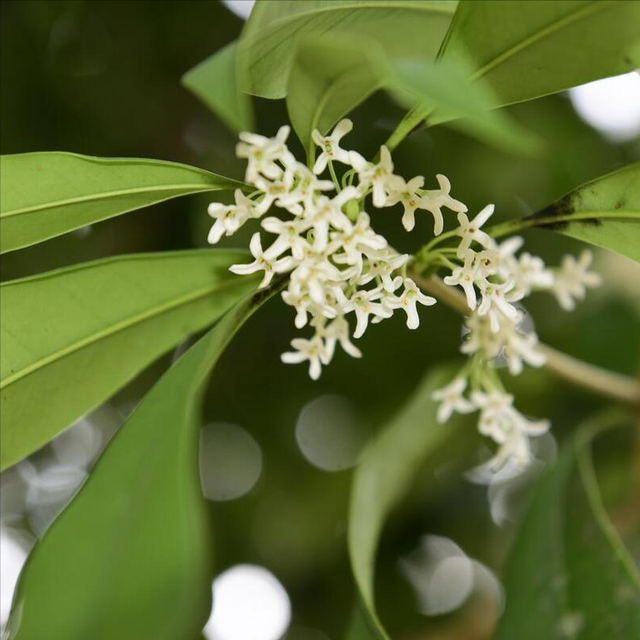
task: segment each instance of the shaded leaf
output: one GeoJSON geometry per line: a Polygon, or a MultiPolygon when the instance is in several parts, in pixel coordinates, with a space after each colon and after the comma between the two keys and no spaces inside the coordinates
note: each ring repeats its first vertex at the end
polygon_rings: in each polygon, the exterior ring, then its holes
{"type": "Polygon", "coordinates": [[[234,307],[160,379],[109,444],[82,489],[33,550],[21,575],[9,625],[16,640],[87,640],[137,640],[147,638],[171,640],[197,636],[207,620],[211,604],[211,538],[200,486],[198,462],[199,428],[198,413],[204,382],[230,339],[261,300],[246,299],[234,307]]]}
{"type": "Polygon", "coordinates": [[[585,640],[608,638],[640,638],[640,579],[631,559],[608,519],[603,507],[591,459],[590,445],[595,430],[587,429],[582,431],[557,462],[547,470],[539,482],[515,540],[505,570],[506,605],[495,640],[526,640],[578,638],[585,640]]]}
{"type": "Polygon", "coordinates": [[[433,392],[450,381],[451,373],[448,368],[428,374],[407,406],[380,433],[366,451],[354,475],[349,514],[348,544],[351,566],[366,614],[365,619],[355,615],[352,632],[353,637],[367,637],[365,631],[371,633],[371,638],[385,640],[389,637],[377,615],[374,598],[375,557],[383,525],[389,514],[410,489],[412,481],[417,472],[455,440],[468,445],[467,435],[471,436],[476,433],[472,427],[463,435],[462,420],[453,418],[446,424],[439,424],[436,419],[436,404],[432,397],[433,392]]]}
{"type": "Polygon", "coordinates": [[[540,141],[503,112],[492,110],[495,105],[494,99],[488,87],[479,82],[471,83],[464,67],[444,62],[435,64],[428,61],[415,59],[404,59],[394,63],[392,81],[409,94],[420,107],[434,112],[434,119],[444,120],[449,125],[484,141],[504,149],[521,153],[532,154],[540,150],[540,141]]]}
{"type": "Polygon", "coordinates": [[[316,128],[324,135],[342,117],[357,106],[381,85],[386,69],[386,60],[375,40],[354,35],[346,36],[325,35],[321,40],[313,40],[302,45],[295,58],[289,79],[287,98],[287,108],[292,125],[310,157],[314,155],[314,145],[311,141],[311,133],[316,128]]]}
{"type": "Polygon", "coordinates": [[[92,262],[4,284],[0,288],[1,333],[2,351],[0,360],[1,430],[0,469],[13,464],[45,444],[71,423],[104,401],[160,355],[191,334],[209,325],[257,285],[254,278],[239,278],[228,271],[230,264],[244,261],[245,252],[206,250],[182,252],[134,255],[92,262]]]}
{"type": "Polygon", "coordinates": [[[60,152],[42,152],[2,156],[0,163],[2,178],[0,185],[0,252],[10,251],[35,244],[89,224],[173,198],[193,193],[238,188],[243,184],[191,166],[165,161],[122,158],[105,159],[60,152]]]}
{"type": "Polygon", "coordinates": [[[450,23],[456,3],[447,1],[405,0],[283,0],[276,2],[257,2],[243,32],[239,50],[243,89],[252,94],[267,98],[282,98],[286,95],[289,76],[298,46],[313,37],[342,33],[369,36],[376,40],[390,59],[410,55],[420,55],[430,59],[434,57],[450,23]]]}
{"type": "Polygon", "coordinates": [[[199,98],[233,131],[253,131],[253,120],[252,107],[249,97],[240,90],[238,79],[237,64],[237,41],[234,41],[205,60],[192,69],[182,77],[182,84],[199,98]]]}

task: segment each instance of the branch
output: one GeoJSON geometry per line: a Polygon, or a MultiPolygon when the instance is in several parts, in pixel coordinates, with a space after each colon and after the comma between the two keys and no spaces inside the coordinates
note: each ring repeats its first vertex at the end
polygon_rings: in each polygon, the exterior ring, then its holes
{"type": "MultiPolygon", "coordinates": [[[[538,349],[546,357],[546,367],[559,377],[577,386],[582,387],[600,395],[629,404],[640,407],[640,381],[590,364],[572,357],[544,344],[540,344],[538,349]]],[[[434,277],[426,278],[413,271],[410,276],[420,287],[460,313],[467,315],[470,310],[462,293],[455,289],[444,284],[440,278],[434,277]]]]}

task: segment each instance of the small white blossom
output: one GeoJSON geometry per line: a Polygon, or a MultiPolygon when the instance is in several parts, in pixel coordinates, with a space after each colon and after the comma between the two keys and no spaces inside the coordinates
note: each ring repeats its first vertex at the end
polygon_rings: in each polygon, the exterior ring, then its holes
{"type": "Polygon", "coordinates": [[[474,285],[476,276],[477,268],[475,260],[475,252],[469,249],[465,257],[464,265],[453,270],[451,275],[444,278],[445,285],[453,286],[460,285],[464,291],[466,298],[468,307],[473,310],[476,308],[477,302],[476,290],[474,285]]]}
{"type": "Polygon", "coordinates": [[[262,280],[259,285],[260,289],[266,287],[271,281],[275,273],[284,273],[290,271],[294,264],[294,259],[290,256],[282,258],[278,260],[278,248],[271,247],[263,252],[259,232],[256,232],[252,237],[250,244],[250,251],[255,259],[252,263],[244,265],[232,265],[229,270],[240,275],[246,275],[261,271],[265,272],[262,280]]]}
{"type": "Polygon", "coordinates": [[[344,351],[353,358],[360,358],[362,355],[361,351],[350,341],[350,330],[349,323],[341,316],[337,317],[327,325],[322,327],[318,332],[321,337],[325,339],[324,362],[325,365],[329,363],[333,357],[336,344],[339,343],[344,351]]]}
{"type": "Polygon", "coordinates": [[[490,321],[490,325],[493,332],[498,332],[500,328],[501,318],[502,314],[512,321],[518,321],[521,315],[518,309],[510,303],[522,298],[523,293],[515,291],[514,286],[514,282],[511,280],[501,284],[489,283],[482,283],[481,288],[482,299],[477,311],[480,316],[488,315],[490,321]]]}
{"type": "Polygon", "coordinates": [[[248,132],[240,132],[239,137],[241,142],[236,145],[236,156],[249,160],[246,172],[246,181],[253,183],[261,175],[272,180],[277,180],[282,176],[283,170],[277,163],[279,161],[288,163],[293,159],[285,144],[290,131],[287,125],[280,127],[274,139],[248,132]]]}
{"type": "Polygon", "coordinates": [[[476,242],[487,248],[492,248],[494,240],[480,228],[486,223],[493,213],[495,209],[494,205],[490,204],[483,208],[477,216],[470,222],[465,212],[459,212],[457,216],[459,226],[456,230],[456,234],[462,238],[457,251],[458,258],[464,258],[468,249],[470,248],[472,242],[476,242]]]}
{"type": "Polygon", "coordinates": [[[309,375],[313,380],[317,380],[320,376],[322,367],[322,362],[325,357],[324,346],[322,339],[317,336],[310,340],[299,338],[291,340],[291,346],[296,350],[292,352],[286,352],[281,355],[282,362],[289,364],[296,364],[309,360],[309,375]]]}
{"type": "Polygon", "coordinates": [[[468,381],[463,377],[458,377],[448,385],[436,391],[432,394],[432,398],[441,403],[437,412],[437,421],[444,424],[451,416],[455,412],[463,414],[467,414],[476,410],[475,405],[463,396],[468,381]]]}
{"type": "Polygon", "coordinates": [[[392,311],[384,306],[379,301],[381,287],[371,290],[359,290],[347,299],[347,301],[343,306],[345,312],[354,311],[356,318],[356,327],[352,337],[359,338],[363,335],[367,328],[370,316],[384,318],[388,318],[392,316],[392,311]]]}
{"type": "Polygon", "coordinates": [[[386,146],[380,147],[380,159],[378,163],[371,163],[367,161],[357,152],[351,151],[349,157],[350,163],[357,172],[360,183],[360,189],[363,192],[371,186],[373,191],[373,203],[375,207],[380,208],[386,206],[392,177],[394,168],[390,153],[386,146]]]}
{"type": "Polygon", "coordinates": [[[431,212],[434,218],[434,235],[438,236],[442,233],[444,225],[442,211],[442,207],[446,207],[457,213],[466,213],[468,209],[463,203],[455,199],[450,196],[451,184],[447,177],[442,174],[435,175],[441,189],[427,191],[420,200],[420,204],[419,208],[427,210],[431,212]]]}
{"type": "Polygon", "coordinates": [[[223,235],[233,235],[248,219],[260,216],[255,207],[255,203],[243,194],[238,188],[235,192],[235,205],[224,205],[217,203],[211,203],[208,208],[208,214],[216,220],[209,233],[207,241],[211,244],[217,244],[223,235]]]}
{"type": "Polygon", "coordinates": [[[595,287],[601,285],[601,278],[598,273],[587,271],[593,260],[593,254],[589,250],[584,250],[577,261],[573,256],[568,255],[563,258],[560,268],[556,274],[555,281],[552,289],[558,300],[561,307],[566,310],[573,310],[575,307],[575,300],[581,300],[585,297],[587,287],[595,287]]]}
{"type": "Polygon", "coordinates": [[[402,224],[407,231],[412,231],[415,226],[415,213],[416,209],[420,208],[421,196],[418,192],[424,187],[424,177],[420,176],[415,177],[407,182],[400,176],[390,176],[388,183],[389,193],[386,203],[387,206],[392,206],[400,202],[403,204],[404,210],[402,218],[402,224]]]}
{"type": "Polygon", "coordinates": [[[417,329],[420,323],[418,311],[416,306],[418,302],[423,305],[430,306],[436,304],[436,299],[432,297],[423,294],[411,278],[405,278],[403,282],[404,287],[404,291],[399,297],[393,296],[386,296],[384,306],[393,309],[402,309],[406,312],[407,320],[406,326],[410,329],[417,329]]]}
{"type": "Polygon", "coordinates": [[[322,151],[316,160],[312,171],[317,175],[323,173],[327,166],[328,162],[336,160],[344,164],[350,164],[349,152],[341,148],[339,143],[342,138],[353,129],[353,124],[351,120],[347,119],[342,119],[336,126],[333,131],[329,136],[323,137],[317,129],[312,132],[312,140],[322,151]]]}

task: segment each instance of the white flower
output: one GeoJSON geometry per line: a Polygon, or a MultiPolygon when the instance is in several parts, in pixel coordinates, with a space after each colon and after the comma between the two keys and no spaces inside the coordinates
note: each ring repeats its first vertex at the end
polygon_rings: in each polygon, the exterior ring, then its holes
{"type": "Polygon", "coordinates": [[[341,148],[339,144],[341,139],[352,130],[353,124],[351,120],[347,119],[342,119],[336,126],[331,134],[324,138],[317,129],[312,132],[312,139],[316,145],[320,147],[322,151],[316,160],[313,168],[313,172],[318,175],[326,169],[328,162],[336,160],[345,164],[350,164],[349,152],[341,148]]]}
{"type": "Polygon", "coordinates": [[[436,299],[432,297],[423,294],[411,278],[405,278],[403,282],[404,290],[400,297],[390,296],[385,297],[384,306],[391,309],[402,309],[406,312],[407,318],[407,327],[410,329],[417,329],[419,325],[419,316],[416,306],[418,302],[426,306],[431,306],[436,304],[436,299]]]}
{"type": "Polygon", "coordinates": [[[363,192],[371,186],[373,190],[373,203],[375,207],[380,208],[386,206],[389,190],[390,179],[393,174],[394,167],[389,150],[383,145],[380,149],[380,161],[376,164],[367,161],[357,152],[351,151],[349,157],[350,163],[357,172],[359,178],[361,191],[363,192]]]}
{"type": "Polygon", "coordinates": [[[342,211],[342,207],[350,200],[357,196],[357,190],[353,187],[348,187],[332,198],[322,195],[317,196],[316,200],[313,206],[305,210],[304,215],[305,219],[309,221],[313,227],[314,250],[320,252],[325,251],[329,238],[330,227],[344,231],[348,230],[351,226],[349,219],[342,211]]]}
{"type": "Polygon", "coordinates": [[[448,385],[436,391],[432,394],[432,398],[441,403],[437,412],[437,418],[438,422],[443,423],[447,421],[454,412],[465,414],[473,412],[476,408],[473,403],[466,399],[463,395],[467,385],[467,380],[463,377],[458,377],[448,385]]]}
{"type": "Polygon", "coordinates": [[[302,212],[301,204],[306,208],[312,208],[314,205],[314,197],[318,191],[329,191],[335,188],[332,181],[323,180],[319,180],[313,172],[308,169],[305,165],[296,162],[295,168],[291,171],[293,179],[292,181],[295,185],[277,199],[277,205],[299,216],[302,212]]]}
{"type": "Polygon", "coordinates": [[[504,354],[508,364],[511,375],[519,375],[523,369],[523,362],[527,362],[530,366],[539,367],[543,366],[546,361],[545,356],[539,351],[536,348],[538,344],[538,336],[533,332],[525,333],[518,331],[515,325],[511,325],[505,340],[504,350],[504,354]]]}
{"type": "Polygon", "coordinates": [[[330,234],[333,241],[338,242],[342,252],[334,256],[335,261],[341,264],[356,265],[359,274],[362,270],[362,257],[363,251],[372,256],[375,252],[387,249],[387,242],[384,237],[375,233],[370,225],[370,218],[366,212],[361,211],[355,225],[348,221],[347,226],[342,232],[330,234]]]}
{"type": "Polygon", "coordinates": [[[341,280],[341,272],[321,253],[308,252],[304,259],[294,270],[291,274],[291,289],[294,293],[305,289],[309,293],[311,300],[318,305],[324,305],[327,293],[325,288],[325,284],[330,281],[335,282],[341,280]]]}
{"type": "Polygon", "coordinates": [[[220,240],[223,235],[232,235],[249,219],[259,215],[255,207],[255,203],[243,194],[238,188],[235,192],[235,205],[225,205],[218,203],[211,203],[208,208],[208,214],[216,220],[209,233],[207,241],[211,244],[215,244],[220,240]]]}
{"type": "Polygon", "coordinates": [[[263,198],[259,202],[257,206],[261,214],[267,212],[274,203],[280,204],[279,199],[286,196],[289,192],[293,185],[294,177],[292,171],[284,171],[278,180],[270,181],[262,177],[258,177],[254,182],[255,186],[264,193],[263,198]]]}
{"type": "Polygon", "coordinates": [[[422,197],[420,201],[420,208],[430,211],[434,218],[434,235],[440,235],[443,230],[443,218],[441,208],[446,207],[455,212],[460,213],[465,213],[468,209],[463,203],[450,197],[450,193],[451,185],[447,177],[442,174],[437,174],[436,178],[440,186],[440,190],[428,190],[422,197]]]}
{"type": "Polygon", "coordinates": [[[321,338],[316,336],[310,340],[299,338],[291,340],[291,346],[296,350],[292,352],[286,352],[281,355],[282,362],[289,364],[296,364],[309,360],[309,374],[312,379],[316,380],[320,377],[322,365],[322,361],[325,356],[323,342],[321,338]]]}
{"type": "Polygon", "coordinates": [[[556,274],[555,281],[552,290],[555,294],[561,307],[566,310],[573,310],[575,307],[575,300],[581,300],[586,296],[586,287],[595,287],[601,284],[601,278],[598,273],[587,271],[592,262],[593,256],[589,250],[584,250],[577,261],[571,254],[564,256],[560,268],[556,274]]]}
{"type": "Polygon", "coordinates": [[[476,291],[474,286],[477,268],[475,260],[475,252],[469,248],[465,257],[464,265],[453,270],[451,275],[444,278],[444,283],[450,286],[460,285],[463,289],[466,296],[467,304],[470,309],[475,310],[477,303],[476,291]]]}
{"type": "Polygon", "coordinates": [[[518,309],[510,303],[522,298],[523,294],[514,290],[514,283],[513,280],[500,284],[485,282],[481,283],[481,288],[482,301],[478,308],[478,315],[488,315],[492,331],[497,332],[500,328],[501,318],[502,314],[512,321],[519,321],[521,314],[518,309]]]}
{"type": "Polygon", "coordinates": [[[363,335],[367,328],[369,320],[369,316],[384,318],[388,318],[392,316],[392,311],[387,308],[377,301],[380,297],[380,287],[372,290],[359,290],[351,296],[343,306],[346,312],[354,311],[356,318],[356,328],[353,334],[353,338],[359,338],[363,335]]]}
{"type": "Polygon", "coordinates": [[[327,325],[318,330],[318,334],[325,339],[325,347],[323,364],[328,364],[333,357],[335,350],[336,343],[339,342],[345,352],[355,358],[360,358],[362,355],[361,351],[350,341],[349,324],[343,317],[337,317],[327,325]]]}
{"type": "Polygon", "coordinates": [[[490,236],[481,230],[481,228],[491,216],[495,210],[495,206],[491,204],[483,208],[477,216],[470,222],[465,212],[459,212],[457,216],[459,226],[456,230],[456,234],[462,238],[457,251],[458,258],[464,258],[468,249],[473,241],[477,242],[487,248],[492,248],[494,241],[490,236]]]}
{"type": "Polygon", "coordinates": [[[405,265],[409,259],[409,255],[405,254],[398,254],[392,250],[387,248],[379,251],[372,251],[368,256],[369,261],[367,271],[359,278],[359,283],[364,285],[374,280],[379,279],[382,283],[384,289],[388,292],[393,292],[399,287],[395,284],[398,277],[394,278],[393,274],[405,265]]]}
{"type": "Polygon", "coordinates": [[[310,221],[303,219],[297,219],[284,221],[274,217],[270,217],[262,220],[261,226],[267,231],[277,235],[278,237],[272,246],[274,254],[278,255],[287,250],[291,250],[292,256],[297,260],[302,260],[305,254],[310,248],[303,234],[312,226],[310,221]]]}
{"type": "Polygon", "coordinates": [[[291,270],[295,265],[294,259],[290,256],[285,257],[277,260],[277,248],[271,247],[263,252],[260,237],[260,233],[256,232],[252,237],[250,244],[250,251],[255,259],[252,263],[244,265],[232,265],[229,270],[237,274],[246,275],[260,271],[265,272],[262,280],[259,285],[259,288],[264,288],[270,283],[273,277],[274,273],[284,273],[291,270]]]}
{"type": "Polygon", "coordinates": [[[261,174],[266,177],[273,180],[279,179],[284,171],[278,166],[277,161],[290,163],[292,156],[288,151],[285,143],[290,131],[287,125],[280,127],[274,139],[248,132],[240,132],[239,137],[242,142],[236,144],[236,155],[240,158],[246,158],[248,162],[245,179],[253,184],[261,174]]]}
{"type": "Polygon", "coordinates": [[[502,445],[493,461],[494,466],[504,464],[508,458],[512,458],[519,464],[525,466],[530,460],[530,451],[528,437],[543,435],[549,428],[549,422],[545,420],[531,421],[527,419],[513,407],[513,396],[504,392],[494,391],[487,393],[476,391],[471,394],[473,402],[481,411],[479,423],[479,430],[482,434],[490,436],[496,443],[502,445]]]}
{"type": "Polygon", "coordinates": [[[407,182],[402,177],[393,175],[388,182],[389,194],[386,202],[387,206],[392,206],[401,201],[404,207],[404,212],[402,218],[402,224],[407,231],[412,231],[415,226],[415,210],[420,207],[421,196],[418,192],[424,185],[424,177],[420,176],[415,177],[407,182]]]}

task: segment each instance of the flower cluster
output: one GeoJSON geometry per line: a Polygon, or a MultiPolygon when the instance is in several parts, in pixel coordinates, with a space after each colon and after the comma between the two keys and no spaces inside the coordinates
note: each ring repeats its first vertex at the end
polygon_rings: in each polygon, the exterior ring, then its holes
{"type": "Polygon", "coordinates": [[[538,337],[532,328],[526,328],[528,318],[520,302],[534,291],[547,291],[555,295],[562,308],[572,311],[576,300],[584,298],[587,287],[597,286],[600,282],[598,274],[588,271],[593,255],[585,250],[577,261],[571,256],[565,256],[559,269],[548,269],[542,259],[527,252],[517,255],[525,241],[515,235],[500,244],[482,229],[495,210],[493,205],[488,205],[471,221],[464,212],[458,213],[458,226],[454,233],[460,240],[451,259],[446,259],[452,273],[444,278],[444,284],[463,289],[470,314],[465,322],[465,335],[460,351],[472,357],[452,383],[434,394],[434,399],[441,402],[438,414],[439,421],[446,421],[453,412],[464,413],[480,411],[479,432],[492,438],[500,447],[489,465],[493,468],[501,468],[509,459],[524,467],[531,459],[529,436],[542,435],[549,427],[549,421],[529,421],[513,407],[513,395],[507,394],[493,368],[503,363],[514,376],[521,373],[525,363],[538,368],[546,362],[538,347],[538,337]],[[463,396],[470,380],[472,389],[468,397],[463,396]]]}
{"type": "Polygon", "coordinates": [[[297,338],[292,341],[293,351],[281,355],[285,363],[309,362],[310,377],[318,379],[323,365],[330,363],[338,343],[350,356],[361,357],[361,352],[350,339],[362,337],[370,322],[377,323],[392,316],[399,309],[406,313],[408,329],[419,327],[418,304],[430,306],[437,300],[423,294],[405,271],[409,255],[397,253],[372,227],[370,217],[363,206],[370,193],[374,207],[380,208],[402,203],[404,207],[403,224],[409,230],[415,226],[415,211],[422,208],[433,215],[437,233],[443,229],[442,207],[463,213],[467,207],[450,196],[450,184],[444,176],[437,176],[439,189],[424,191],[424,177],[416,177],[408,182],[393,173],[394,168],[389,151],[383,145],[378,162],[367,162],[358,152],[342,149],[341,140],[353,127],[345,118],[327,138],[315,131],[312,138],[320,149],[312,170],[296,160],[285,144],[290,128],[282,127],[274,138],[241,132],[236,155],[248,160],[245,179],[257,189],[250,197],[237,190],[234,205],[210,204],[209,213],[216,220],[209,234],[209,243],[216,243],[225,235],[231,235],[250,219],[261,219],[262,230],[271,236],[270,244],[264,249],[259,231],[252,236],[250,248],[254,260],[250,264],[232,266],[231,271],[239,274],[264,273],[259,287],[267,287],[275,274],[289,273],[288,285],[282,296],[285,303],[295,308],[295,325],[299,330],[310,324],[313,334],[308,338],[297,338]],[[345,168],[340,182],[336,173],[337,163],[345,168]],[[266,215],[273,207],[286,217],[266,215]],[[325,181],[320,175],[328,169],[333,179],[325,181]],[[355,317],[355,327],[350,325],[348,317],[355,317]]]}
{"type": "Polygon", "coordinates": [[[342,138],[352,129],[352,122],[344,118],[327,137],[314,130],[312,138],[320,151],[308,167],[297,161],[286,145],[290,127],[283,126],[274,138],[242,132],[235,152],[247,161],[245,180],[256,189],[249,196],[237,189],[234,205],[210,204],[209,213],[215,220],[208,237],[211,244],[235,232],[250,219],[259,219],[263,233],[255,232],[249,244],[253,262],[230,267],[236,274],[262,273],[261,289],[269,285],[275,274],[288,274],[288,285],[281,298],[295,309],[294,325],[299,329],[310,326],[312,335],[291,340],[293,350],[282,354],[283,363],[308,363],[310,377],[315,380],[334,356],[337,345],[354,358],[362,355],[351,339],[362,337],[369,325],[391,317],[396,310],[404,310],[409,330],[419,327],[418,304],[432,306],[437,300],[422,293],[406,270],[411,256],[394,251],[385,238],[374,231],[366,209],[368,196],[374,209],[402,204],[402,223],[407,231],[414,230],[416,211],[428,211],[434,219],[434,237],[419,254],[411,269],[418,272],[434,266],[448,269],[444,284],[462,289],[469,309],[461,351],[470,358],[451,383],[433,395],[439,403],[438,419],[444,423],[452,414],[479,411],[479,430],[497,443],[499,449],[489,465],[497,469],[510,460],[524,466],[531,458],[529,437],[543,434],[549,427],[548,420],[529,421],[513,405],[514,397],[506,392],[495,368],[504,364],[512,375],[520,374],[525,363],[539,368],[546,361],[520,302],[535,290],[553,293],[563,309],[571,310],[601,278],[588,270],[593,256],[586,250],[578,260],[566,255],[558,269],[547,268],[542,259],[520,250],[525,242],[518,236],[499,242],[483,228],[495,210],[490,204],[470,220],[466,205],[450,196],[451,186],[445,175],[436,175],[438,189],[424,190],[425,178],[417,175],[408,181],[396,174],[390,152],[382,145],[377,161],[369,162],[358,153],[341,147],[342,138]],[[444,234],[443,208],[457,215],[458,227],[444,234]],[[446,246],[453,237],[457,246],[446,246]],[[264,237],[271,238],[263,249],[264,237]],[[327,170],[331,179],[321,177],[327,170]]]}

